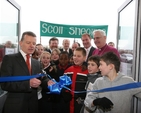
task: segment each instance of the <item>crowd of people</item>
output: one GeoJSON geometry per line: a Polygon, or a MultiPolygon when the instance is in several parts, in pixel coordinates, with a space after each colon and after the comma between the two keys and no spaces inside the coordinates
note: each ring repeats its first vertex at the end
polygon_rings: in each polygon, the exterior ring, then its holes
{"type": "Polygon", "coordinates": [[[57,113],[55,112],[62,113],[121,113],[130,112],[130,107],[132,96],[135,95],[141,98],[141,89],[139,88],[130,90],[111,92],[105,92],[99,93],[91,92],[89,91],[120,85],[127,83],[135,82],[132,78],[121,74],[119,71],[120,65],[120,56],[117,49],[115,48],[114,43],[111,42],[107,44],[106,41],[107,38],[104,30],[94,30],[93,33],[93,39],[88,33],[84,33],[81,37],[83,48],[78,42],[74,42],[71,46],[70,44],[70,40],[64,39],[62,43],[62,48],[58,48],[59,41],[56,37],[52,37],[49,41],[49,48],[46,50],[42,44],[36,44],[36,34],[30,31],[24,32],[19,43],[20,47],[20,51],[18,53],[14,54],[5,55],[2,61],[0,72],[1,76],[3,77],[35,75],[44,72],[51,77],[45,76],[38,78],[34,78],[29,80],[12,82],[7,82],[1,83],[1,88],[8,92],[7,97],[5,101],[3,109],[3,113],[57,113]],[[64,75],[70,77],[72,82],[71,85],[67,85],[61,89],[59,94],[54,93],[50,93],[49,87],[59,82],[59,78],[64,75]],[[96,48],[91,44],[91,40],[93,40],[96,48]],[[83,93],[79,93],[79,91],[84,91],[83,93]]]}

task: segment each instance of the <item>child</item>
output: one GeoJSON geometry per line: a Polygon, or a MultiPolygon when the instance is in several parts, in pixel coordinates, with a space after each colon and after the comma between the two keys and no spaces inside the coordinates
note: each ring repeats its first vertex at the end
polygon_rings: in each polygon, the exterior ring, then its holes
{"type": "Polygon", "coordinates": [[[32,58],[36,59],[37,61],[39,57],[38,53],[38,50],[36,48],[33,54],[32,53],[32,58]]]}
{"type": "Polygon", "coordinates": [[[74,65],[73,56],[72,54],[70,57],[70,64],[73,65],[74,65]]]}
{"type": "Polygon", "coordinates": [[[92,56],[88,58],[88,64],[87,69],[88,67],[88,73],[90,74],[87,75],[88,79],[86,87],[87,90],[91,90],[89,88],[91,87],[87,87],[92,83],[93,84],[97,78],[102,77],[100,73],[99,67],[100,63],[99,64],[100,60],[100,57],[98,56],[92,56]]]}
{"type": "MultiPolygon", "coordinates": [[[[85,90],[85,86],[87,81],[87,76],[88,72],[86,63],[85,62],[86,56],[86,52],[84,48],[82,47],[78,47],[80,48],[75,49],[73,55],[74,65],[70,67],[67,70],[66,68],[65,74],[66,74],[71,77],[72,81],[71,88],[72,91],[83,91],[85,90]]],[[[70,102],[70,113],[79,113],[82,106],[82,104],[79,104],[77,101],[78,98],[80,98],[84,99],[85,97],[85,93],[77,93],[77,94],[73,92],[71,92],[72,96],[72,100],[70,102]]]]}
{"type": "MultiPolygon", "coordinates": [[[[60,100],[58,106],[58,108],[61,109],[56,111],[59,113],[69,113],[69,103],[72,97],[71,93],[69,93],[71,92],[63,88],[61,91],[61,95],[60,100]]],[[[66,51],[62,51],[59,56],[59,64],[57,66],[57,72],[58,76],[62,76],[63,75],[65,70],[69,67],[70,67],[70,65],[69,60],[70,62],[69,53],[66,51]]]]}
{"type": "MultiPolygon", "coordinates": [[[[134,95],[141,98],[141,88],[134,88],[136,89],[124,90],[120,91],[102,92],[101,93],[91,92],[87,93],[87,95],[84,102],[85,106],[95,113],[130,113],[131,104],[131,100],[133,96],[134,95]]],[[[91,90],[97,90],[105,88],[117,86],[121,85],[135,82],[131,77],[120,74],[122,73],[118,73],[119,71],[120,65],[120,61],[118,57],[112,52],[106,52],[100,59],[100,66],[99,68],[103,77],[97,78],[91,90]]]]}
{"type": "Polygon", "coordinates": [[[51,62],[52,62],[56,65],[60,64],[59,63],[59,58],[60,50],[58,48],[54,48],[51,53],[51,62]]]}
{"type": "Polygon", "coordinates": [[[62,51],[59,55],[59,63],[57,67],[57,74],[58,72],[59,76],[62,76],[63,75],[65,70],[72,65],[70,63],[69,53],[66,51],[62,51]]]}
{"type": "MultiPolygon", "coordinates": [[[[90,74],[87,75],[88,79],[87,83],[85,88],[86,88],[87,91],[91,90],[92,85],[95,81],[97,78],[102,77],[100,73],[99,68],[100,62],[99,64],[100,60],[100,57],[98,56],[92,56],[88,58],[88,64],[87,69],[88,67],[88,73],[90,74]]],[[[83,106],[81,110],[81,113],[90,113],[93,111],[91,111],[84,106],[83,106]]]]}
{"type": "MultiPolygon", "coordinates": [[[[46,81],[45,83],[44,81],[41,85],[42,89],[42,97],[39,101],[39,113],[54,113],[53,111],[55,107],[56,109],[56,103],[58,103],[60,96],[61,95],[53,94],[47,94],[48,91],[48,93],[50,92],[48,88],[47,87],[46,81]]],[[[51,59],[51,54],[48,52],[45,51],[41,54],[40,59],[40,60],[43,66],[44,72],[45,70],[47,74],[51,76],[51,78],[58,79],[59,79],[59,76],[57,75],[57,71],[55,67],[51,65],[53,64],[50,63],[51,59]]]]}

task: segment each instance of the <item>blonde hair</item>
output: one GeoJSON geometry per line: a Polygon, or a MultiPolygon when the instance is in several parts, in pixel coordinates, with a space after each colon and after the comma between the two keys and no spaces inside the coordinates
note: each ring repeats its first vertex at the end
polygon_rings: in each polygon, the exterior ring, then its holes
{"type": "MultiPolygon", "coordinates": [[[[50,56],[50,60],[51,58],[51,54],[49,52],[45,51],[43,51],[42,55],[41,53],[40,59],[42,59],[43,55],[46,54],[50,56]]],[[[52,67],[51,71],[53,68],[56,73],[57,71],[56,65],[52,65],[51,63],[51,69],[52,67]]]]}
{"type": "Polygon", "coordinates": [[[48,54],[51,58],[51,54],[49,52],[45,51],[43,51],[40,57],[41,60],[44,54],[48,54]]]}
{"type": "Polygon", "coordinates": [[[61,52],[58,48],[54,48],[51,53],[51,56],[54,51],[57,52],[58,56],[61,52]]]}

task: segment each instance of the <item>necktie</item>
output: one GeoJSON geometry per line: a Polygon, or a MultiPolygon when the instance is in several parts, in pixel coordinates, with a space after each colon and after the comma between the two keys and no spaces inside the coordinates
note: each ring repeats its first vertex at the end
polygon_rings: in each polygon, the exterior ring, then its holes
{"type": "Polygon", "coordinates": [[[86,61],[88,57],[88,52],[89,52],[87,48],[86,51],[86,61]]]}
{"type": "Polygon", "coordinates": [[[89,50],[87,48],[86,51],[86,57],[88,57],[89,50]]]}
{"type": "Polygon", "coordinates": [[[30,60],[30,55],[28,53],[26,56],[26,62],[28,69],[31,75],[31,71],[30,60]]]}

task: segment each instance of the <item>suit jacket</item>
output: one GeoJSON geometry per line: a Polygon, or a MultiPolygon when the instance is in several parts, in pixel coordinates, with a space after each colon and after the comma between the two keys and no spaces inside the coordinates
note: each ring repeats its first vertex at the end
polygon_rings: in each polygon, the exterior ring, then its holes
{"type": "Polygon", "coordinates": [[[90,49],[89,53],[87,57],[86,62],[87,62],[89,57],[92,56],[93,52],[95,49],[92,45],[92,47],[90,49]]]}
{"type": "MultiPolygon", "coordinates": [[[[71,50],[69,47],[69,56],[72,56],[73,54],[72,48],[71,50]]],[[[62,52],[63,50],[63,48],[59,50],[62,52]]]]}
{"type": "MultiPolygon", "coordinates": [[[[30,85],[29,80],[24,80],[26,81],[21,81],[9,82],[1,83],[1,86],[3,90],[8,91],[7,98],[4,105],[4,113],[37,113],[38,111],[38,103],[37,92],[37,88],[31,88],[30,85]]],[[[2,62],[1,69],[1,76],[25,76],[30,75],[28,68],[24,59],[20,52],[15,54],[9,55],[5,55],[2,62]]],[[[31,59],[32,75],[34,75],[40,72],[41,72],[41,67],[40,62],[32,58],[31,59]]]]}
{"type": "Polygon", "coordinates": [[[50,49],[46,49],[47,52],[51,53],[51,50],[50,49]]]}
{"type": "Polygon", "coordinates": [[[0,48],[0,61],[1,63],[4,56],[4,48],[0,48]]]}

